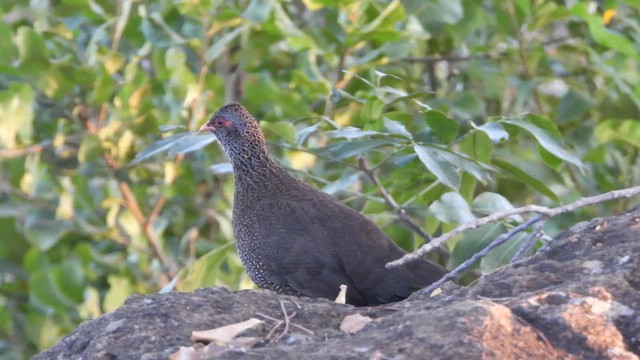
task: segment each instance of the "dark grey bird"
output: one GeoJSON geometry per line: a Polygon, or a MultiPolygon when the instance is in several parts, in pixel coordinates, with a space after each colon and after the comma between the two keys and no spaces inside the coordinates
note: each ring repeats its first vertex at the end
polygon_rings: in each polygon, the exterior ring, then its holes
{"type": "Polygon", "coordinates": [[[219,109],[199,130],[212,132],[218,138],[233,167],[235,186],[232,221],[238,252],[244,268],[251,278],[259,287],[290,295],[335,299],[342,283],[347,286],[346,302],[357,306],[378,305],[402,300],[414,292],[440,279],[448,271],[433,262],[421,259],[397,268],[386,269],[385,264],[406,254],[371,221],[358,212],[344,205],[329,195],[314,188],[291,176],[276,163],[269,154],[264,136],[256,120],[245,108],[238,104],[229,104],[219,109]]]}

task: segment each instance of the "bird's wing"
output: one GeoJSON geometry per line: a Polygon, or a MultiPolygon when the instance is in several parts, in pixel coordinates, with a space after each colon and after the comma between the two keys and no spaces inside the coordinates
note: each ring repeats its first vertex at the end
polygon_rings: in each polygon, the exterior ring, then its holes
{"type": "Polygon", "coordinates": [[[259,227],[256,231],[269,247],[276,250],[268,252],[266,258],[273,259],[274,268],[270,270],[276,278],[307,296],[331,298],[336,295],[340,284],[347,285],[347,302],[358,305],[387,303],[404,299],[415,291],[435,281],[445,274],[446,270],[435,264],[424,260],[419,260],[402,267],[386,269],[385,264],[402,256],[404,252],[371,221],[356,211],[347,207],[331,197],[314,189],[308,189],[284,200],[280,198],[262,200],[256,207],[257,214],[262,214],[262,220],[257,220],[259,227]],[[278,216],[263,216],[274,211],[278,216]],[[287,258],[286,262],[282,261],[283,256],[287,258]]]}
{"type": "Polygon", "coordinates": [[[330,216],[324,213],[325,208],[322,204],[302,198],[292,200],[272,199],[264,199],[253,206],[255,241],[261,242],[261,258],[269,280],[277,284],[287,285],[306,296],[315,297],[334,298],[339,292],[341,284],[347,285],[348,291],[355,292],[355,285],[346,272],[340,252],[345,250],[335,246],[335,240],[331,237],[340,236],[332,229],[330,216]]]}

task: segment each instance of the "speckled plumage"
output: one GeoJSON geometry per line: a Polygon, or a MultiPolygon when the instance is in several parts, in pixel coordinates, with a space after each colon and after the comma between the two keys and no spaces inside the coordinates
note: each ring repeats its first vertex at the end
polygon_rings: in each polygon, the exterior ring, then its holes
{"type": "Polygon", "coordinates": [[[335,299],[341,284],[347,285],[347,302],[358,306],[379,304],[402,300],[415,291],[441,278],[447,271],[434,263],[424,260],[416,261],[399,268],[386,269],[385,264],[402,256],[404,252],[372,222],[356,211],[342,204],[330,196],[292,177],[275,163],[268,153],[264,137],[255,119],[240,104],[229,104],[219,109],[201,129],[213,132],[221,143],[234,168],[235,188],[233,211],[233,227],[239,253],[243,266],[251,278],[258,286],[284,294],[335,299]]]}

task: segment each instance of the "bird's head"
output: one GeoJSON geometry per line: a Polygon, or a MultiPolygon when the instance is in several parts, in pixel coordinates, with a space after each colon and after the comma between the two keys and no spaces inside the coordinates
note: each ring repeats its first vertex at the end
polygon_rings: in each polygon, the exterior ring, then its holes
{"type": "Polygon", "coordinates": [[[199,130],[202,132],[211,132],[216,136],[223,146],[225,150],[231,158],[242,153],[256,153],[266,147],[266,143],[261,130],[255,118],[240,104],[232,103],[224,106],[217,110],[205,124],[203,124],[199,130]]]}

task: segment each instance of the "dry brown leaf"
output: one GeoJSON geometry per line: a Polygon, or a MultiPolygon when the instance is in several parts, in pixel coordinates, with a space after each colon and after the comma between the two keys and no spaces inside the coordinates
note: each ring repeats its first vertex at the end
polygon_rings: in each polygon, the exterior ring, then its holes
{"type": "Polygon", "coordinates": [[[344,318],[340,326],[340,330],[349,333],[354,333],[359,331],[367,324],[373,320],[373,319],[367,316],[361,315],[357,313],[355,314],[349,315],[344,318]]]}
{"type": "Polygon", "coordinates": [[[348,285],[342,284],[340,286],[340,291],[334,302],[340,304],[346,304],[346,296],[347,286],[348,285]]]}
{"type": "Polygon", "coordinates": [[[216,342],[228,342],[244,331],[255,326],[256,325],[264,323],[263,321],[255,318],[242,322],[228,325],[208,330],[198,331],[193,331],[190,339],[193,341],[216,342]]]}
{"type": "Polygon", "coordinates": [[[196,349],[193,347],[184,347],[180,346],[178,351],[177,351],[169,356],[169,360],[194,360],[199,358],[199,355],[196,354],[196,349]]]}
{"type": "Polygon", "coordinates": [[[248,337],[242,336],[234,339],[227,345],[231,349],[240,350],[244,352],[250,349],[256,344],[262,340],[261,338],[253,337],[248,337]]]}
{"type": "Polygon", "coordinates": [[[441,288],[436,288],[430,295],[430,297],[433,297],[438,295],[442,293],[443,292],[441,288]]]}

